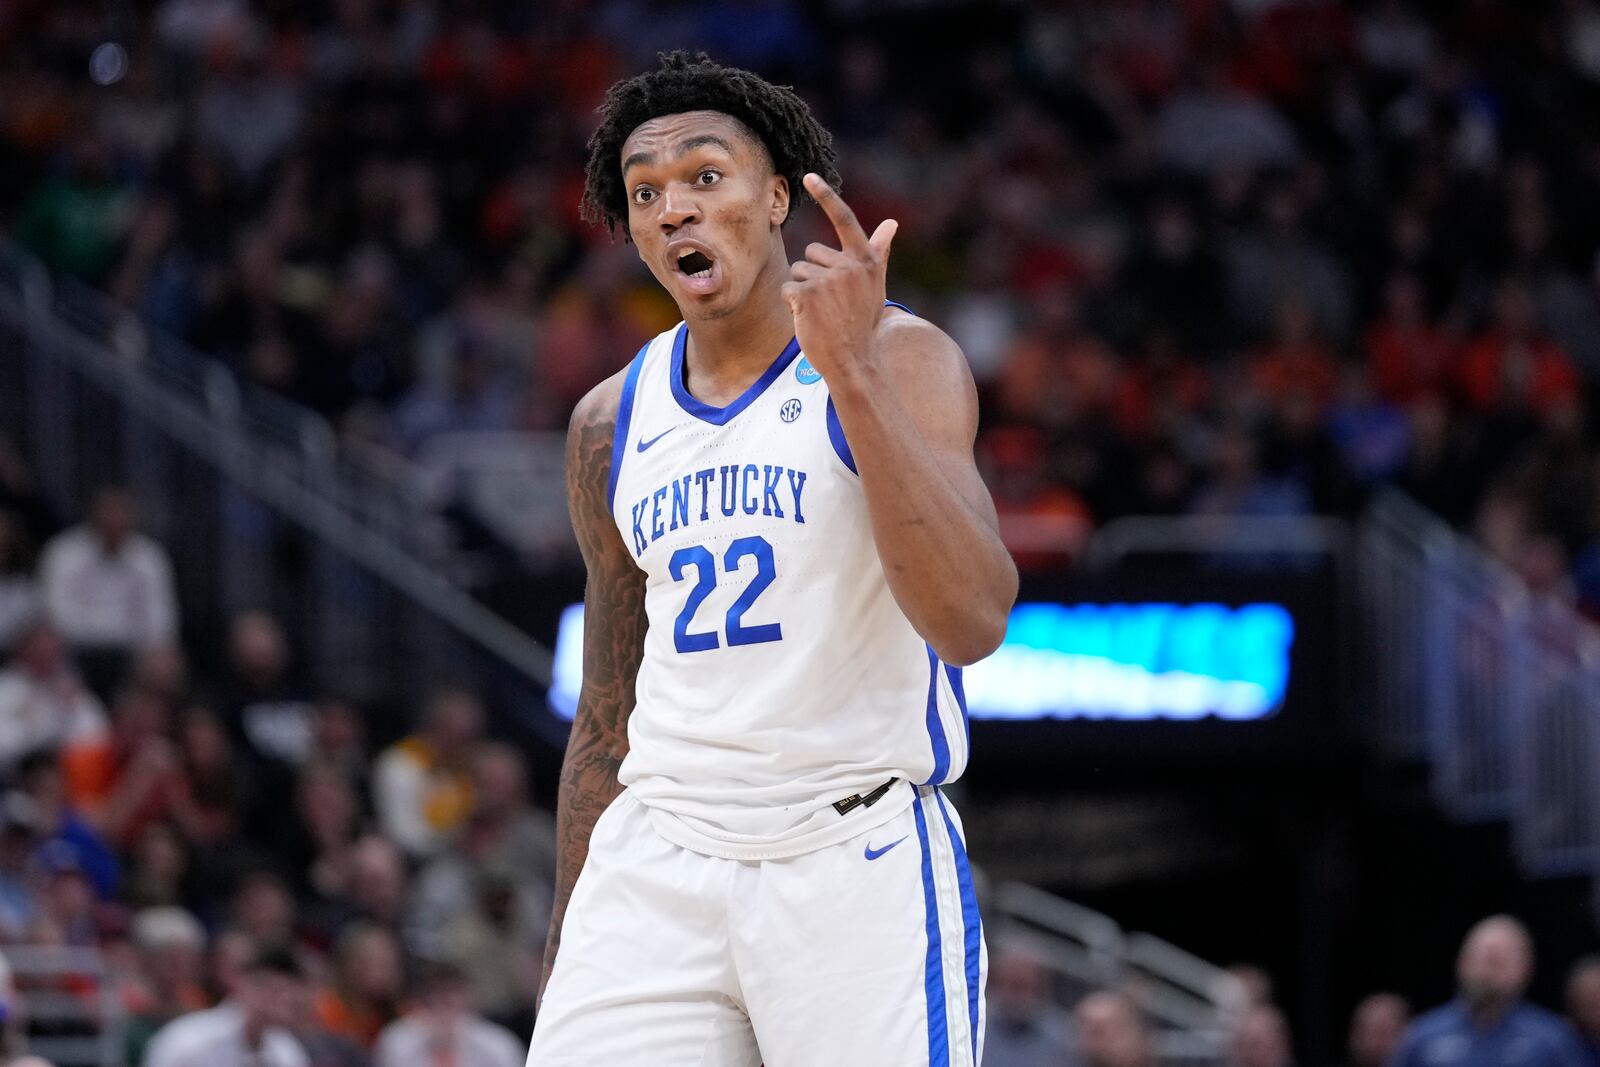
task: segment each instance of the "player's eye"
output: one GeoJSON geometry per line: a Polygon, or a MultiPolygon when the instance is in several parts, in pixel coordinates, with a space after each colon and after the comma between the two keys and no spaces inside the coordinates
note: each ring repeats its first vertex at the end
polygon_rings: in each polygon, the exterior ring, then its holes
{"type": "Polygon", "coordinates": [[[707,169],[700,172],[696,179],[697,183],[706,186],[713,185],[720,181],[721,175],[716,171],[707,169]]]}
{"type": "Polygon", "coordinates": [[[655,198],[656,191],[648,186],[641,186],[634,191],[633,200],[635,204],[644,204],[649,202],[655,198]]]}

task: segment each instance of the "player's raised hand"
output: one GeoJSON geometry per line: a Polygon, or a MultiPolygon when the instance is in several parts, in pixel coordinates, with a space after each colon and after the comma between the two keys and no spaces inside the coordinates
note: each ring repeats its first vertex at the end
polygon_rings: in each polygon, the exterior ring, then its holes
{"type": "Polygon", "coordinates": [[[793,314],[796,338],[812,365],[836,386],[843,384],[842,378],[859,369],[870,356],[874,331],[884,308],[888,255],[899,223],[892,219],[881,222],[869,238],[851,208],[818,174],[806,174],[803,185],[832,222],[840,242],[840,249],[816,242],[807,247],[804,257],[791,265],[790,280],[783,285],[783,294],[793,314]]]}

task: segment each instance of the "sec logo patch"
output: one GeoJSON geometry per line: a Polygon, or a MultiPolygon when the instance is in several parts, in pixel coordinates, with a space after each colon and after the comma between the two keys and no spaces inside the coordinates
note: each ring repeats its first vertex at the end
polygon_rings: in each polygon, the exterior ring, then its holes
{"type": "Polygon", "coordinates": [[[800,416],[802,409],[801,401],[795,398],[789,398],[781,407],[779,413],[781,420],[786,423],[792,423],[800,416]]]}

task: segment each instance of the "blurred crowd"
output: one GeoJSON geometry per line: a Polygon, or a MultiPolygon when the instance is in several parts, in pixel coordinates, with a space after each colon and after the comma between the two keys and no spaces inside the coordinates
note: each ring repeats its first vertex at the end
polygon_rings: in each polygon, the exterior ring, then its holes
{"type": "MultiPolygon", "coordinates": [[[[305,686],[280,623],[265,611],[242,611],[230,621],[225,664],[205,678],[193,670],[178,636],[182,612],[167,551],[140,530],[135,502],[122,486],[102,487],[77,525],[54,522],[20,467],[0,449],[0,1064],[40,1039],[111,1033],[119,1059],[134,1067],[520,1067],[531,1028],[553,887],[554,822],[529,802],[528,770],[519,749],[486,736],[483,710],[472,692],[444,687],[421,697],[412,720],[385,743],[372,738],[378,723],[347,699],[305,686]],[[88,950],[41,962],[39,950],[88,950]]],[[[1566,1019],[1524,1000],[1536,966],[1532,939],[1515,918],[1489,916],[1467,933],[1456,962],[1456,998],[1418,1016],[1398,992],[1376,992],[1355,1005],[1344,1058],[1297,1057],[1292,1030],[1264,970],[1237,965],[1224,989],[1225,1067],[1292,1067],[1305,1061],[1348,1067],[1600,1067],[1600,958],[1579,959],[1566,978],[1566,1019]]],[[[1195,1055],[1194,1035],[1164,1029],[1145,1009],[1160,1000],[1138,983],[1071,994],[1032,948],[1001,924],[993,927],[985,1067],[1155,1067],[1195,1055]]]]}
{"type": "Polygon", "coordinates": [[[164,547],[140,531],[134,501],[124,487],[102,487],[81,523],[60,527],[26,481],[26,471],[0,452],[0,658],[0,1061],[31,1039],[115,1033],[118,1062],[155,1067],[250,1064],[260,1067],[521,1067],[531,1026],[554,879],[554,820],[531,804],[523,751],[486,735],[483,709],[474,693],[449,687],[418,696],[413,720],[380,741],[373,718],[342,695],[308,689],[280,621],[264,611],[243,611],[231,619],[222,668],[201,677],[181,642],[174,567],[164,547]],[[90,956],[37,957],[39,948],[96,950],[90,956]]]}
{"type": "MultiPolygon", "coordinates": [[[[1534,975],[1534,945],[1525,927],[1513,917],[1497,914],[1478,922],[1464,939],[1456,965],[1457,997],[1440,1007],[1414,1015],[1409,1001],[1396,992],[1376,992],[1362,998],[1351,1014],[1343,1058],[1332,1061],[1344,1067],[1591,1067],[1600,1064],[1600,957],[1584,957],[1571,967],[1565,986],[1565,1018],[1526,1001],[1524,995],[1534,975]]],[[[1164,1059],[1193,1055],[1193,1049],[1163,1048],[1163,1037],[1140,1008],[1145,991],[1136,983],[1126,989],[1090,991],[1068,1012],[1045,964],[1022,943],[1000,944],[990,972],[985,1067],[1154,1067],[1164,1059]]],[[[1287,1016],[1275,1003],[1272,977],[1253,965],[1229,968],[1240,1002],[1226,1023],[1228,1067],[1292,1067],[1306,1061],[1298,1057],[1287,1016]]]]}
{"type": "MultiPolygon", "coordinates": [[[[425,0],[148,0],[15,0],[0,5],[0,227],[59,273],[86,281],[255,382],[325,414],[344,435],[419,458],[442,433],[560,429],[577,398],[676,316],[624,242],[586,228],[576,215],[587,136],[603,89],[665,48],[693,44],[797,86],[837,134],[847,197],[864,218],[899,218],[891,293],[949,330],[965,349],[986,402],[978,452],[1019,564],[1034,572],[1068,565],[1094,528],[1125,514],[1349,514],[1377,484],[1395,484],[1477,536],[1534,587],[1600,614],[1600,125],[1600,1],[1581,0],[1041,0],[1033,3],[561,0],[535,4],[425,0]]],[[[232,619],[226,663],[206,678],[191,669],[167,553],[141,533],[129,494],[106,488],[77,527],[47,513],[0,447],[0,943],[100,947],[111,974],[52,979],[91,1019],[107,987],[127,1014],[130,1064],[229,1063],[226,1042],[247,1041],[261,1064],[511,1064],[528,1027],[549,902],[551,822],[528,804],[525,760],[489,738],[471,692],[420,694],[409,733],[390,744],[352,701],[305,686],[278,619],[253,611],[232,619]]],[[[995,957],[988,1064],[1148,1067],[1154,1036],[1126,993],[1106,990],[1055,1016],[1039,964],[1007,950],[995,957]]],[[[1355,1013],[1349,1067],[1438,1067],[1461,1018],[1429,1015],[1407,1032],[1405,1002],[1380,995],[1355,1013]]],[[[1498,920],[1463,948],[1461,1013],[1484,988],[1509,1020],[1531,966],[1525,934],[1498,920]]],[[[1295,1053],[1284,1018],[1260,983],[1234,1037],[1236,1067],[1290,1067],[1295,1053]]],[[[1600,964],[1574,971],[1570,1011],[1589,1067],[1600,1063],[1600,964]]],[[[1528,1009],[1529,1042],[1559,1058],[1581,1045],[1564,1024],[1528,1009]]],[[[794,221],[790,247],[830,236],[813,212],[794,221]]],[[[11,1017],[12,1030],[46,1034],[72,1023],[11,1017]]]]}
{"type": "MultiPolygon", "coordinates": [[[[1268,515],[1351,512],[1378,483],[1395,483],[1464,526],[1539,590],[1600,606],[1600,475],[1591,416],[1600,368],[1600,132],[1583,118],[1600,105],[1600,4],[1592,0],[1066,0],[981,5],[758,2],[440,3],[436,0],[166,0],[129,7],[93,0],[20,0],[0,8],[0,219],[55,270],[85,279],[254,380],[329,415],[344,432],[416,457],[442,432],[560,428],[575,399],[675,316],[624,242],[583,227],[576,215],[586,141],[603,88],[669,46],[695,45],[798,86],[836,133],[850,200],[865,217],[899,217],[892,289],[962,342],[987,401],[980,456],[1024,568],[1062,567],[1099,525],[1126,513],[1268,515]]],[[[794,222],[793,247],[827,232],[807,213],[794,222]]]]}

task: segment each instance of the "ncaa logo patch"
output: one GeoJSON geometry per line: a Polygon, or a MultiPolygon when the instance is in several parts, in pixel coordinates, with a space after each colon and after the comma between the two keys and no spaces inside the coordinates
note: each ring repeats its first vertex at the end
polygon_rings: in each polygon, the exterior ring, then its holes
{"type": "Polygon", "coordinates": [[[796,398],[789,398],[781,407],[779,413],[781,420],[786,423],[792,423],[800,416],[802,408],[801,401],[796,398]]]}
{"type": "Polygon", "coordinates": [[[822,376],[809,362],[808,358],[802,356],[796,368],[795,375],[796,379],[800,384],[809,385],[821,380],[822,376]]]}

